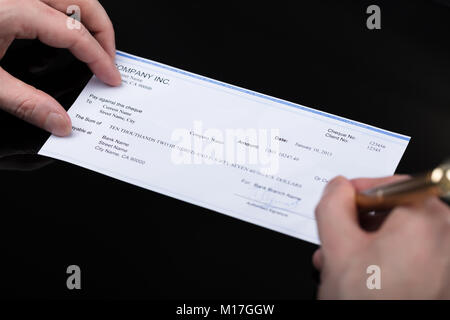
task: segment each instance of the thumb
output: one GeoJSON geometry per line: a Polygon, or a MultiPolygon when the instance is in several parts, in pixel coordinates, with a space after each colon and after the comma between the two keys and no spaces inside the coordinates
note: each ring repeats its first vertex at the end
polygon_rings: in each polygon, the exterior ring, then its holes
{"type": "Polygon", "coordinates": [[[0,67],[0,108],[28,122],[48,131],[57,136],[66,136],[70,134],[71,130],[71,121],[68,115],[62,106],[53,98],[44,92],[24,83],[11,75],[0,67]]]}
{"type": "Polygon", "coordinates": [[[316,208],[316,215],[319,234],[322,244],[322,250],[340,251],[338,250],[358,245],[363,237],[364,233],[359,225],[357,211],[355,201],[355,191],[350,181],[342,177],[337,177],[330,182],[325,189],[321,200],[316,208]]]}
{"type": "Polygon", "coordinates": [[[323,266],[323,258],[322,253],[320,248],[318,248],[314,253],[312,259],[313,264],[315,268],[319,271],[321,271],[323,266]]]}

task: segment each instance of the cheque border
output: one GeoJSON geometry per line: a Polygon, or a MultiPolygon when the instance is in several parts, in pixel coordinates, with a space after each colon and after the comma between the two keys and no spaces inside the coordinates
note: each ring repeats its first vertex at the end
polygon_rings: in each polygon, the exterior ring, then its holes
{"type": "Polygon", "coordinates": [[[348,119],[325,112],[287,101],[250,90],[229,84],[203,76],[157,62],[148,59],[142,58],[120,51],[116,51],[117,55],[143,63],[148,64],[193,78],[207,82],[253,96],[280,104],[288,106],[328,118],[339,121],[368,130],[409,142],[411,138],[407,136],[395,133],[348,119]]]}

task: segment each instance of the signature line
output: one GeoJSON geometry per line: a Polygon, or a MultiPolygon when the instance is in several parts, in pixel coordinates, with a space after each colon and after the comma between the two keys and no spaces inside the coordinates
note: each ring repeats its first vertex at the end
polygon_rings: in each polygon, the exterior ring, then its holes
{"type": "Polygon", "coordinates": [[[280,210],[306,218],[311,220],[315,220],[312,218],[304,214],[287,209],[280,207],[275,206],[269,203],[263,202],[243,195],[237,194],[235,193],[234,195],[247,200],[249,201],[253,201],[262,204],[267,207],[271,207],[271,208],[280,210]]]}

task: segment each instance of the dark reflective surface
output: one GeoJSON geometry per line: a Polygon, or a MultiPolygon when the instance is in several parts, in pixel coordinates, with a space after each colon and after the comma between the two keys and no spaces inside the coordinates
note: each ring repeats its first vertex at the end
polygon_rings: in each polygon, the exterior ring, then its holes
{"type": "MultiPolygon", "coordinates": [[[[0,177],[1,181],[0,248],[2,255],[0,266],[2,295],[10,297],[169,298],[313,298],[317,289],[311,259],[314,245],[145,190],[76,166],[34,155],[49,135],[0,111],[0,177]],[[82,291],[72,293],[66,289],[66,267],[72,264],[80,265],[82,272],[82,291]]],[[[115,24],[118,49],[206,76],[411,136],[412,140],[399,167],[398,172],[418,172],[433,166],[449,155],[450,83],[450,8],[429,1],[379,1],[382,11],[382,30],[373,32],[365,28],[367,1],[304,1],[294,7],[287,4],[252,7],[226,5],[219,7],[208,3],[177,6],[128,0],[125,9],[122,1],[102,1],[115,24]]],[[[15,42],[0,65],[15,75],[49,93],[68,108],[89,79],[89,70],[63,50],[48,49],[37,42],[15,42]]]]}

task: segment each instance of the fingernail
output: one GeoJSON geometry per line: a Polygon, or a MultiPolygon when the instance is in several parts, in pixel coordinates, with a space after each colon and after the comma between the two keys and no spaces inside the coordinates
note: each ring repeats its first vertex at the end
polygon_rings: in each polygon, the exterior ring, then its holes
{"type": "Polygon", "coordinates": [[[70,125],[66,119],[60,114],[53,112],[47,116],[44,126],[44,129],[50,132],[55,135],[60,136],[65,136],[69,134],[71,130],[70,125]]]}
{"type": "Polygon", "coordinates": [[[117,73],[117,80],[118,78],[117,82],[117,86],[121,85],[122,81],[121,75],[119,71],[116,69],[117,73]]]}
{"type": "Polygon", "coordinates": [[[110,79],[114,79],[115,80],[111,81],[111,85],[115,86],[119,86],[122,82],[122,80],[121,75],[116,66],[114,62],[113,63],[113,71],[110,75],[110,79]]]}

